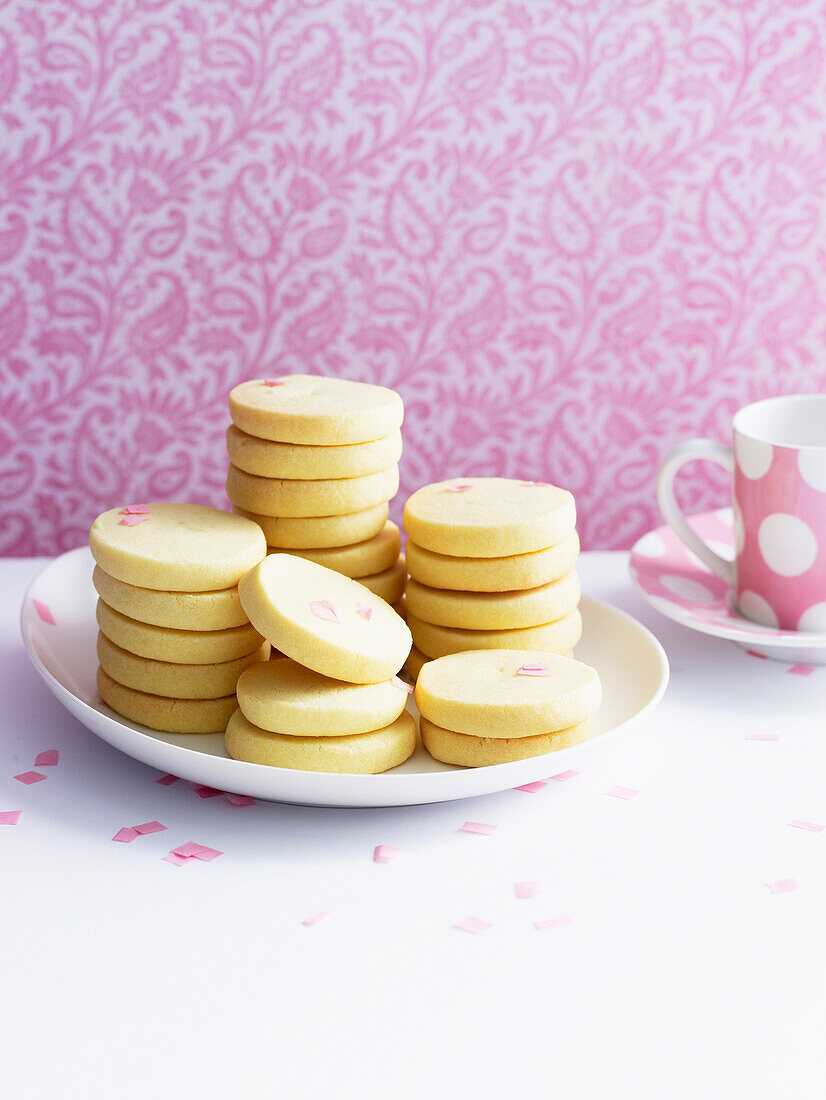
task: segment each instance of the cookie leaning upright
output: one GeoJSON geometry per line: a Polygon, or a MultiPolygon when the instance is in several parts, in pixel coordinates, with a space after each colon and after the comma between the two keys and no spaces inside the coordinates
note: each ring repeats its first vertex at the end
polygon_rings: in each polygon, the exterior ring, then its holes
{"type": "Polygon", "coordinates": [[[375,683],[390,678],[403,666],[411,647],[411,634],[406,624],[387,603],[358,582],[308,560],[285,554],[271,554],[247,573],[238,585],[241,603],[253,626],[280,651],[298,663],[329,677],[354,683],[375,683]]]}
{"type": "Polygon", "coordinates": [[[321,376],[295,375],[244,382],[230,392],[229,407],[233,423],[226,434],[230,463],[225,490],[236,511],[260,523],[271,551],[293,551],[352,577],[369,577],[375,581],[369,586],[393,604],[403,592],[405,570],[399,567],[400,532],[388,519],[388,506],[398,489],[398,462],[402,452],[401,426],[404,410],[400,395],[386,387],[321,376]]]}

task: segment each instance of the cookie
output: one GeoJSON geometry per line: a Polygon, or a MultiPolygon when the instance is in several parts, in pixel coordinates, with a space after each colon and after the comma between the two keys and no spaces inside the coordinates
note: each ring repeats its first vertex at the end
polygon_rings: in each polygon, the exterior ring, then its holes
{"type": "Polygon", "coordinates": [[[493,592],[525,590],[549,583],[563,576],[574,568],[580,548],[578,536],[574,530],[553,547],[528,553],[489,558],[454,557],[424,549],[408,538],[405,551],[409,574],[422,584],[435,588],[464,591],[493,592]]]}
{"type": "Polygon", "coordinates": [[[394,565],[384,571],[358,578],[359,582],[390,605],[397,603],[404,593],[406,579],[405,556],[400,556],[394,565]]]}
{"type": "Polygon", "coordinates": [[[141,692],[117,683],[100,667],[97,674],[97,686],[100,695],[105,704],[124,718],[157,731],[176,733],[202,734],[223,732],[238,703],[234,694],[215,699],[177,699],[141,692]]]}
{"type": "Polygon", "coordinates": [[[393,389],[341,379],[306,375],[292,375],[273,379],[243,382],[229,393],[230,415],[235,425],[248,434],[263,439],[306,445],[337,446],[370,442],[387,437],[401,428],[404,410],[401,397],[393,389]]]}
{"type": "Polygon", "coordinates": [[[239,679],[236,688],[239,706],[247,720],[262,729],[290,736],[331,737],[363,733],[382,728],[394,722],[405,708],[408,696],[404,689],[389,680],[374,684],[351,684],[323,676],[288,659],[252,666],[239,679]]]}
{"type": "Polygon", "coordinates": [[[113,578],[96,565],[92,577],[95,588],[102,600],[112,608],[133,619],[159,626],[191,630],[219,630],[245,624],[248,620],[240,604],[236,585],[231,588],[209,592],[192,592],[158,591],[134,586],[113,578]]]}
{"type": "Polygon", "coordinates": [[[496,649],[536,649],[558,654],[568,653],[580,640],[582,627],[580,613],[578,609],[559,620],[542,625],[526,628],[506,630],[472,630],[444,627],[428,623],[414,616],[408,608],[407,619],[415,646],[430,659],[467,650],[496,649]]]}
{"type": "Polygon", "coordinates": [[[99,566],[112,577],[138,587],[158,590],[192,592],[221,590],[234,586],[243,575],[266,555],[266,542],[259,526],[244,517],[205,506],[189,504],[158,503],[111,509],[98,517],[91,528],[89,542],[93,557],[99,566]]]}
{"type": "Polygon", "coordinates": [[[404,525],[408,535],[418,546],[444,555],[460,557],[499,557],[542,550],[555,545],[574,531],[576,519],[574,499],[570,492],[551,485],[500,478],[470,478],[428,485],[414,492],[404,507],[404,525]]]}
{"type": "Polygon", "coordinates": [[[425,664],[431,661],[414,646],[413,646],[405,664],[405,668],[410,679],[415,684],[420,673],[425,664]]]}
{"type": "Polygon", "coordinates": [[[397,465],[364,477],[320,480],[292,480],[256,477],[229,465],[225,492],[232,503],[246,511],[266,515],[302,517],[346,514],[363,510],[391,500],[398,490],[399,476],[397,465]]]}
{"type": "Polygon", "coordinates": [[[235,759],[277,767],[311,771],[362,774],[376,774],[397,766],[409,758],[416,747],[416,724],[411,714],[404,712],[389,726],[369,732],[333,737],[296,737],[263,730],[248,721],[239,708],[229,719],[225,737],[227,752],[235,759]]]}
{"type": "Polygon", "coordinates": [[[123,686],[150,694],[183,699],[215,699],[235,693],[238,676],[252,664],[264,662],[269,665],[270,647],[266,641],[254,652],[230,661],[206,664],[182,664],[149,659],[131,653],[116,645],[100,632],[98,638],[97,653],[100,666],[111,678],[123,686]]]}
{"type": "Polygon", "coordinates": [[[260,648],[264,639],[250,623],[237,627],[213,631],[197,631],[165,628],[130,619],[98,599],[97,608],[97,621],[100,629],[110,641],[131,653],[154,660],[185,664],[210,664],[234,660],[254,652],[260,648]]]}
{"type": "Polygon", "coordinates": [[[247,434],[232,424],[226,434],[228,456],[231,463],[245,472],[264,477],[306,480],[359,477],[378,472],[398,463],[402,453],[402,439],[400,431],[372,442],[340,446],[311,446],[265,440],[247,434]]]}
{"type": "Polygon", "coordinates": [[[401,542],[400,531],[394,523],[388,521],[377,536],[362,542],[340,547],[295,550],[294,554],[356,579],[381,572],[392,567],[398,560],[401,542]]]}
{"type": "Polygon", "coordinates": [[[389,511],[388,504],[384,502],[367,509],[344,515],[316,517],[287,517],[267,516],[249,512],[234,506],[234,512],[251,519],[261,527],[270,549],[312,549],[322,547],[337,547],[361,542],[376,536],[383,528],[387,520],[389,511]]]}
{"type": "Polygon", "coordinates": [[[242,605],[254,626],[280,651],[299,663],[324,675],[354,683],[376,683],[388,679],[403,666],[411,645],[410,630],[389,605],[356,581],[311,562],[286,554],[272,554],[246,574],[239,586],[242,605]]]}
{"type": "Polygon", "coordinates": [[[511,762],[553,752],[585,741],[590,734],[591,722],[587,721],[577,726],[562,731],[508,739],[495,739],[463,734],[443,729],[421,717],[420,728],[423,744],[433,758],[442,762],[467,767],[480,767],[511,762]]]}
{"type": "Polygon", "coordinates": [[[558,580],[542,586],[517,592],[485,593],[455,591],[427,587],[410,578],[407,582],[405,592],[406,607],[411,614],[432,624],[468,629],[511,629],[541,625],[559,619],[573,611],[579,605],[580,585],[576,572],[570,572],[558,580]]]}
{"type": "Polygon", "coordinates": [[[485,738],[523,737],[555,732],[581,724],[591,718],[599,707],[602,697],[601,681],[594,669],[576,660],[542,651],[503,650],[459,652],[428,662],[419,675],[415,695],[416,703],[421,715],[444,729],[485,738]]]}

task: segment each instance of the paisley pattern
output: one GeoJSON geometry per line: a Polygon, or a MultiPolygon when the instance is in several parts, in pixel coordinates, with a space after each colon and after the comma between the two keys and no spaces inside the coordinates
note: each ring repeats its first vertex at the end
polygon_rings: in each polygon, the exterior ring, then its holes
{"type": "MultiPolygon", "coordinates": [[[[822,0],[721,0],[713,5],[659,0],[213,0],[0,0],[0,554],[55,553],[82,542],[93,515],[118,501],[165,496],[224,504],[226,392],[241,379],[302,370],[375,381],[400,389],[407,406],[399,513],[404,496],[426,480],[502,474],[559,482],[576,492],[585,547],[624,547],[659,522],[653,483],[662,457],[680,439],[701,434],[727,438],[733,409],[765,394],[823,389],[826,285],[826,32],[822,0]]],[[[688,470],[682,502],[692,512],[726,503],[726,482],[711,469],[688,470]]]]}

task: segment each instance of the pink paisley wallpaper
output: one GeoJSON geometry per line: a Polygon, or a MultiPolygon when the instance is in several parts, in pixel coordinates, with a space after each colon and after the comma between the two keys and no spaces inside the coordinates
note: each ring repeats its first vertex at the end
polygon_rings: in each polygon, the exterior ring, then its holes
{"type": "MultiPolygon", "coordinates": [[[[0,0],[0,553],[54,553],[81,543],[95,513],[122,500],[164,498],[224,503],[226,392],[240,379],[295,371],[335,374],[397,387],[407,403],[401,500],[418,484],[448,476],[502,474],[554,480],[577,493],[584,546],[623,547],[658,521],[653,482],[662,456],[677,440],[696,433],[726,438],[731,411],[759,395],[823,388],[826,278],[826,4],[821,0],[361,0],[0,0]]],[[[686,474],[685,500],[693,510],[725,500],[725,487],[711,469],[686,474]]]]}

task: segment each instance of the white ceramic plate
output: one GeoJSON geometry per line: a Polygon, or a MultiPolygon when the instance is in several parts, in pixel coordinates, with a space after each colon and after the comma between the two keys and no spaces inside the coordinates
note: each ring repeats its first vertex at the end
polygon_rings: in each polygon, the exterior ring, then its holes
{"type": "MultiPolygon", "coordinates": [[[[791,663],[826,664],[826,634],[781,630],[753,622],[740,615],[728,586],[711,572],[683,543],[667,524],[643,535],[632,548],[629,567],[632,580],[644,599],[661,613],[692,630],[733,641],[741,647],[767,657],[791,663]]],[[[731,560],[734,556],[733,514],[730,507],[688,517],[691,527],[721,555],[731,560]]]]}
{"type": "Polygon", "coordinates": [[[51,561],[32,582],[24,602],[21,620],[22,639],[36,668],[59,701],[97,736],[133,758],[176,776],[226,791],[270,800],[321,806],[356,807],[408,805],[459,799],[516,787],[575,767],[583,757],[656,706],[665,691],[669,673],[666,654],[651,633],[629,615],[585,596],[581,604],[585,629],[576,656],[599,670],[605,698],[596,718],[590,741],[540,757],[470,770],[434,762],[420,744],[413,757],[402,765],[381,775],[335,774],[288,770],[234,760],[227,756],[222,735],[175,735],[156,732],[121,718],[100,703],[96,685],[96,595],[91,582],[93,563],[88,548],[79,548],[51,561]]]}

